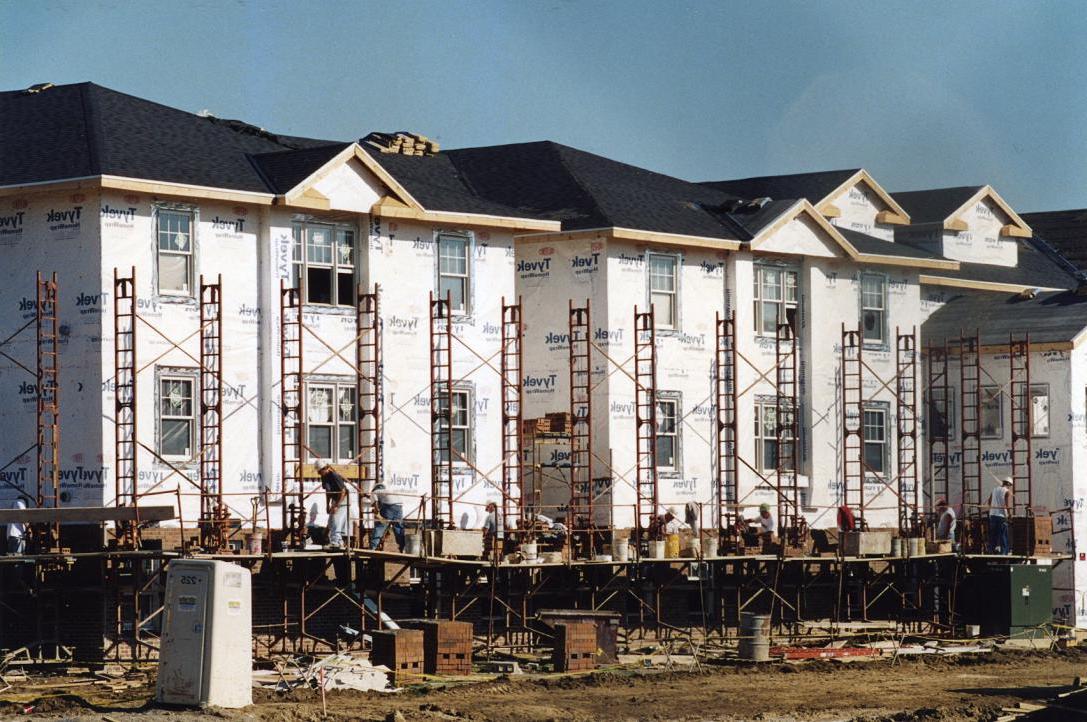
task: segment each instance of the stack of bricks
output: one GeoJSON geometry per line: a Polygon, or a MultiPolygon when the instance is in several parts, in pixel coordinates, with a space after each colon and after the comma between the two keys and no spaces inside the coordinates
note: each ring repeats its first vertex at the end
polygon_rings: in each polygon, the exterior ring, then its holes
{"type": "Polygon", "coordinates": [[[473,628],[471,623],[466,622],[439,620],[428,620],[420,623],[424,636],[424,671],[428,674],[459,676],[472,674],[472,658],[473,628]]]}
{"type": "Polygon", "coordinates": [[[424,671],[424,636],[422,631],[401,629],[389,631],[371,631],[372,647],[370,658],[371,664],[387,666],[391,671],[391,683],[398,686],[422,682],[424,671]]]}
{"type": "Polygon", "coordinates": [[[597,634],[596,624],[589,622],[567,622],[555,625],[555,632],[553,652],[553,666],[555,672],[574,672],[591,670],[596,668],[597,634]]]}

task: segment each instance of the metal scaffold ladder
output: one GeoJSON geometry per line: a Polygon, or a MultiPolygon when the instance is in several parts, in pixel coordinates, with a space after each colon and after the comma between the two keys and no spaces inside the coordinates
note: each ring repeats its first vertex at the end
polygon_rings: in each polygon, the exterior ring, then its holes
{"type": "Polygon", "coordinates": [[[929,473],[931,481],[931,500],[933,504],[940,499],[953,503],[949,496],[950,413],[951,405],[949,377],[949,349],[946,341],[940,345],[930,344],[926,349],[928,386],[927,401],[929,412],[927,433],[929,452],[929,473]]]}
{"type": "Polygon", "coordinates": [[[777,323],[775,344],[776,418],[776,447],[777,457],[776,472],[778,519],[780,534],[783,543],[795,543],[799,541],[798,537],[789,537],[790,532],[800,533],[802,515],[801,515],[797,474],[799,457],[798,358],[797,340],[793,326],[788,320],[777,323]]]}
{"type": "Polygon", "coordinates": [[[719,529],[724,533],[732,534],[739,516],[736,504],[738,499],[737,432],[737,354],[735,330],[735,313],[731,312],[726,318],[716,315],[716,347],[714,385],[716,404],[716,449],[717,455],[716,496],[718,507],[717,521],[719,529]]]}
{"type": "Polygon", "coordinates": [[[1017,338],[1012,334],[1009,339],[1011,428],[1011,454],[1014,502],[1014,509],[1031,515],[1033,506],[1032,483],[1032,419],[1030,387],[1031,383],[1030,342],[1029,334],[1017,338]]]}
{"type": "Polygon", "coordinates": [[[634,319],[636,452],[637,460],[636,501],[637,529],[641,538],[650,530],[659,505],[657,465],[656,358],[655,331],[655,316],[651,305],[649,312],[640,312],[635,308],[634,319]]]}
{"type": "MultiPolygon", "coordinates": [[[[37,272],[36,330],[37,369],[36,382],[37,412],[37,473],[36,506],[40,508],[46,506],[58,507],[60,503],[59,449],[60,445],[59,402],[59,381],[57,279],[55,272],[48,278],[37,272]]],[[[59,540],[59,522],[53,522],[34,529],[37,549],[44,550],[57,547],[59,540]]]]}
{"type": "Polygon", "coordinates": [[[283,523],[284,530],[289,530],[289,543],[294,547],[301,546],[305,538],[305,497],[302,480],[303,448],[302,404],[303,400],[303,346],[302,311],[299,289],[286,287],[281,280],[280,297],[280,362],[281,394],[280,403],[281,425],[281,488],[283,523]]]}
{"type": "Polygon", "coordinates": [[[432,458],[431,471],[431,520],[436,528],[447,528],[452,526],[454,518],[452,438],[453,403],[452,380],[452,334],[451,299],[449,294],[444,298],[436,298],[432,292],[430,298],[430,355],[431,433],[432,458]]]}
{"type": "MultiPolygon", "coordinates": [[[[360,283],[356,295],[356,365],[358,397],[357,458],[358,475],[362,489],[370,489],[383,478],[383,456],[382,411],[383,393],[382,324],[380,316],[380,286],[375,284],[372,292],[367,292],[360,283]]],[[[360,493],[359,498],[359,517],[364,528],[373,529],[373,506],[365,501],[360,493]]]]}
{"type": "Polygon", "coordinates": [[[222,428],[223,416],[222,393],[222,304],[220,275],[214,283],[206,283],[201,276],[200,283],[200,452],[199,460],[200,510],[199,532],[201,548],[211,551],[220,551],[228,548],[229,518],[224,502],[222,486],[222,428]]]}
{"type": "Polygon", "coordinates": [[[964,514],[979,513],[982,501],[981,474],[980,418],[981,400],[980,377],[980,347],[979,338],[976,332],[973,336],[962,336],[959,340],[961,419],[961,482],[964,514]]]}
{"type": "Polygon", "coordinates": [[[917,450],[916,366],[917,362],[916,339],[916,328],[908,334],[896,329],[896,425],[898,497],[897,501],[899,531],[904,536],[916,535],[920,530],[920,520],[918,513],[920,506],[920,491],[918,483],[917,450]]]}
{"type": "Polygon", "coordinates": [[[571,421],[570,434],[571,491],[568,515],[571,528],[583,528],[591,525],[594,519],[592,479],[592,422],[591,355],[592,339],[590,305],[588,299],[583,307],[574,307],[571,300],[569,304],[568,328],[569,338],[570,406],[571,421]]]}
{"type": "MultiPolygon", "coordinates": [[[[115,463],[115,502],[117,506],[138,506],[137,437],[137,422],[136,409],[137,387],[136,346],[137,308],[135,286],[137,280],[133,266],[128,277],[120,277],[114,269],[114,307],[115,463]]],[[[137,522],[118,522],[116,533],[120,547],[134,548],[139,546],[139,530],[137,522]]]]}
{"type": "Polygon", "coordinates": [[[523,467],[522,463],[523,441],[522,419],[523,401],[523,350],[522,345],[523,337],[522,306],[520,300],[515,304],[506,304],[504,297],[502,303],[501,354],[502,442],[502,506],[506,529],[522,528],[523,506],[523,467]]]}
{"type": "Polygon", "coordinates": [[[841,384],[842,396],[842,503],[851,509],[855,509],[859,520],[863,522],[865,510],[864,483],[865,472],[863,455],[864,445],[863,410],[863,344],[861,329],[846,329],[843,323],[841,344],[842,372],[841,384]]]}

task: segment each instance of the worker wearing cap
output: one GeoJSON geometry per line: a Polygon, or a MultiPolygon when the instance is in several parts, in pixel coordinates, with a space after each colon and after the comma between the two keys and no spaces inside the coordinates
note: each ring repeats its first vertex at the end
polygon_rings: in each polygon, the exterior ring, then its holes
{"type": "Polygon", "coordinates": [[[335,548],[342,548],[345,544],[347,535],[349,500],[346,480],[332,468],[331,463],[327,461],[317,461],[314,466],[320,478],[326,497],[326,509],[328,513],[328,546],[335,548]]]}
{"type": "Polygon", "coordinates": [[[678,509],[674,506],[668,506],[663,519],[663,530],[664,534],[677,534],[683,525],[678,518],[678,509]]]}
{"type": "Polygon", "coordinates": [[[1013,480],[1009,477],[1005,477],[999,484],[993,488],[990,496],[988,513],[989,551],[995,554],[1010,554],[1010,547],[1008,533],[1008,521],[1012,511],[1012,496],[1013,480]]]}
{"type": "Polygon", "coordinates": [[[957,523],[957,518],[954,509],[950,507],[945,498],[940,498],[936,504],[937,520],[935,534],[936,541],[949,541],[954,543],[956,539],[957,523]]]}
{"type": "Polygon", "coordinates": [[[405,546],[405,533],[403,523],[404,516],[402,503],[399,498],[380,480],[373,488],[369,494],[363,495],[372,499],[375,518],[370,540],[370,549],[377,549],[380,545],[387,527],[391,527],[399,550],[403,553],[405,546]]]}
{"type": "Polygon", "coordinates": [[[759,537],[764,542],[773,542],[777,531],[776,521],[771,512],[769,504],[761,503],[759,509],[759,516],[748,522],[759,526],[759,537]]]}

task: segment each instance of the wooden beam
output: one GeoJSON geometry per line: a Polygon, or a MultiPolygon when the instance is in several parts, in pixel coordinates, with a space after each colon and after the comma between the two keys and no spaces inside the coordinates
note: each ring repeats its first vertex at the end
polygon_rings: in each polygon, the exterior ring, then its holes
{"type": "Polygon", "coordinates": [[[875,219],[876,223],[894,225],[908,225],[909,221],[908,217],[905,217],[900,214],[890,210],[885,210],[877,213],[875,219]]]}
{"type": "Polygon", "coordinates": [[[455,212],[420,210],[412,208],[389,196],[384,196],[371,207],[371,214],[379,217],[419,221],[459,227],[494,227],[512,230],[547,231],[561,231],[561,223],[556,221],[455,212]]]}
{"type": "Polygon", "coordinates": [[[1001,232],[1001,236],[1007,237],[1024,238],[1028,238],[1032,237],[1032,233],[1015,224],[1007,224],[1002,227],[1001,232]]]}
{"type": "Polygon", "coordinates": [[[135,521],[138,517],[140,521],[163,521],[176,518],[176,514],[173,506],[142,506],[137,509],[133,507],[71,507],[12,509],[0,509],[0,523],[99,523],[109,521],[135,521]]]}
{"type": "Polygon", "coordinates": [[[959,232],[963,232],[968,230],[968,224],[964,221],[958,218],[951,218],[946,220],[943,224],[944,229],[947,230],[959,232]]]}
{"type": "Polygon", "coordinates": [[[841,217],[842,213],[839,207],[830,202],[820,205],[819,210],[825,218],[836,218],[841,217]]]}

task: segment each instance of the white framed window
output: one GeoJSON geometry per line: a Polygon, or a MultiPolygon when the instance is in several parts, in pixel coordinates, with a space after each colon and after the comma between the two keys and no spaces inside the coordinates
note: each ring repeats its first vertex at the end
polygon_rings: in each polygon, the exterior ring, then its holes
{"type": "MultiPolygon", "coordinates": [[[[756,469],[764,474],[777,470],[779,437],[777,403],[773,400],[760,400],[755,403],[755,448],[756,469]]],[[[783,419],[784,424],[781,435],[782,453],[786,461],[785,470],[791,470],[790,461],[794,458],[793,449],[798,442],[793,432],[791,413],[788,409],[784,413],[791,414],[783,419]]]]}
{"type": "Polygon", "coordinates": [[[940,438],[955,439],[955,388],[949,386],[945,388],[939,387],[932,388],[929,393],[929,432],[933,438],[940,438]],[[946,416],[943,402],[946,398],[946,416]]]}
{"type": "Polygon", "coordinates": [[[1030,384],[1030,406],[1031,432],[1033,437],[1048,437],[1050,433],[1050,392],[1048,384],[1030,384]]]}
{"type": "Polygon", "coordinates": [[[357,408],[355,383],[343,382],[308,382],[306,386],[306,435],[309,459],[329,459],[341,463],[349,463],[355,460],[357,437],[357,408]]]}
{"type": "Polygon", "coordinates": [[[880,274],[863,273],[861,277],[861,323],[864,344],[883,346],[888,339],[886,310],[887,304],[887,278],[880,274]]]}
{"type": "MultiPolygon", "coordinates": [[[[474,463],[472,443],[472,413],[473,395],[471,389],[463,388],[459,389],[454,388],[451,395],[452,405],[450,416],[450,444],[452,452],[452,465],[457,466],[465,466],[474,463]]],[[[447,401],[443,396],[438,399],[439,410],[444,412],[447,401]]],[[[439,455],[442,462],[449,461],[449,452],[442,450],[439,455]]]]}
{"type": "Polygon", "coordinates": [[[159,442],[158,454],[165,460],[182,462],[193,461],[196,456],[196,408],[194,393],[196,382],[195,370],[192,374],[161,374],[158,380],[158,418],[159,442]]]}
{"type": "Polygon", "coordinates": [[[346,226],[308,222],[297,222],[292,225],[292,280],[295,286],[303,288],[304,296],[303,302],[308,304],[353,307],[355,303],[356,254],[354,229],[346,226]]]}
{"type": "Polygon", "coordinates": [[[450,297],[450,313],[457,315],[468,315],[470,311],[471,281],[471,236],[466,234],[448,233],[438,233],[436,244],[438,260],[437,294],[442,299],[450,297]]]}
{"type": "Polygon", "coordinates": [[[873,474],[882,475],[886,473],[889,457],[889,437],[887,424],[888,410],[884,407],[867,406],[863,408],[864,459],[865,471],[873,474]]]}
{"type": "Polygon", "coordinates": [[[658,471],[671,472],[677,472],[682,470],[681,459],[680,427],[682,419],[678,394],[665,392],[658,395],[656,403],[656,466],[658,471]]]}
{"type": "Polygon", "coordinates": [[[194,245],[193,230],[195,226],[194,211],[159,208],[155,212],[156,236],[156,260],[158,276],[158,290],[160,294],[194,297],[195,280],[194,245]]]}
{"type": "Polygon", "coordinates": [[[796,317],[799,294],[798,287],[799,275],[797,271],[771,266],[756,265],[754,269],[754,314],[756,334],[762,336],[776,336],[778,322],[789,322],[796,330],[796,317]]]}
{"type": "Polygon", "coordinates": [[[679,328],[679,256],[675,254],[654,253],[650,251],[647,255],[649,294],[649,301],[653,308],[656,329],[674,330],[679,328]]]}
{"type": "Polygon", "coordinates": [[[1003,421],[1002,392],[998,386],[982,386],[980,390],[981,395],[980,402],[980,438],[995,439],[1003,438],[1003,421]]]}

